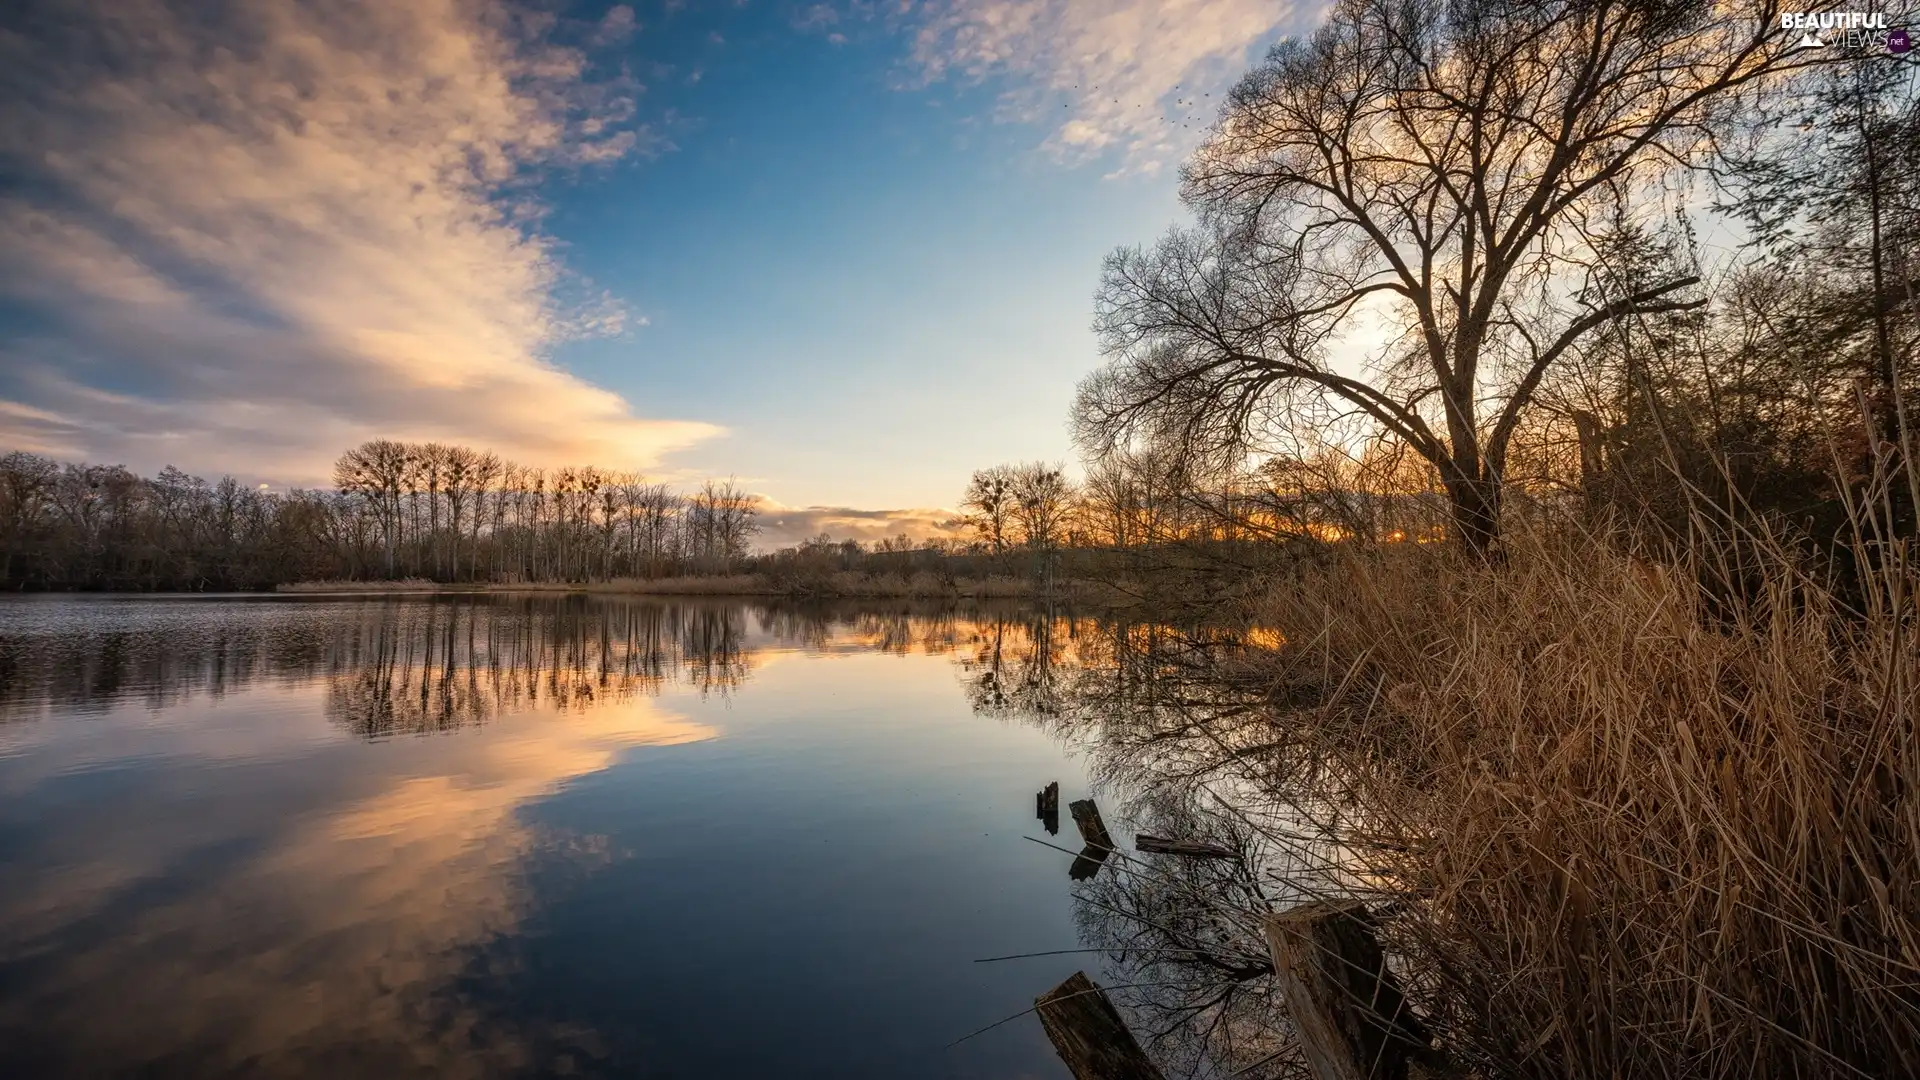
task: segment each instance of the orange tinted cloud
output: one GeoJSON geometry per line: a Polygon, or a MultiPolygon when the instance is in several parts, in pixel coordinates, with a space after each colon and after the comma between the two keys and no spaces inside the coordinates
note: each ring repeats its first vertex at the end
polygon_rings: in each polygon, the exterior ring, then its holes
{"type": "Polygon", "coordinates": [[[868,543],[903,534],[914,540],[968,538],[969,532],[956,521],[957,513],[950,510],[922,508],[883,510],[866,510],[847,507],[783,507],[776,504],[765,504],[760,519],[762,531],[757,540],[757,546],[770,549],[793,545],[824,533],[837,540],[853,539],[868,543]]]}
{"type": "MultiPolygon", "coordinates": [[[[634,119],[638,86],[597,75],[584,52],[554,44],[546,28],[488,0],[317,3],[271,0],[215,4],[137,0],[80,0],[28,14],[20,31],[0,34],[0,152],[29,171],[0,201],[0,295],[33,312],[33,332],[10,332],[0,348],[0,442],[138,465],[246,462],[252,473],[295,482],[320,478],[337,451],[366,437],[461,438],[540,464],[579,459],[632,467],[717,433],[708,423],[638,417],[623,398],[552,365],[552,347],[575,336],[622,333],[643,321],[562,265],[528,185],[542,170],[585,167],[649,149],[653,139],[634,119]]],[[[631,14],[595,35],[630,31],[631,14]]]]}

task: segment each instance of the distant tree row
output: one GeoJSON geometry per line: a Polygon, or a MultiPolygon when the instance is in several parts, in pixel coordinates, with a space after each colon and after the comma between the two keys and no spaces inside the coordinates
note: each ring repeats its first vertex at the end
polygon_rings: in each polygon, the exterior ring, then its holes
{"type": "Polygon", "coordinates": [[[203,589],[256,588],[296,580],[425,578],[446,582],[543,582],[727,572],[747,557],[758,528],[758,499],[731,481],[708,481],[692,492],[678,492],[630,473],[583,467],[544,469],[520,466],[487,452],[456,445],[373,440],[343,454],[335,466],[335,489],[276,492],[245,486],[229,476],[212,483],[170,467],[150,479],[118,466],[67,464],[21,451],[0,456],[0,582],[8,588],[203,589]]]}
{"type": "Polygon", "coordinates": [[[723,571],[745,556],[758,529],[758,500],[731,481],[707,481],[693,493],[680,493],[631,472],[608,471],[590,466],[543,469],[516,465],[493,454],[455,445],[373,440],[345,453],[335,464],[335,488],[357,510],[353,575],[416,576],[438,580],[529,581],[576,581],[624,576],[655,577],[684,570],[723,571]]]}
{"type": "Polygon", "coordinates": [[[1441,528],[1445,518],[1444,503],[1420,492],[1424,476],[1407,462],[1326,451],[1310,457],[1275,455],[1230,472],[1199,473],[1177,452],[1129,448],[1090,460],[1084,480],[1074,481],[1057,465],[1030,462],[976,470],[962,495],[962,523],[971,531],[973,553],[1001,555],[1074,549],[1129,549],[1172,545],[1197,546],[1290,540],[1328,541],[1348,537],[1376,540],[1413,539],[1441,528]]]}

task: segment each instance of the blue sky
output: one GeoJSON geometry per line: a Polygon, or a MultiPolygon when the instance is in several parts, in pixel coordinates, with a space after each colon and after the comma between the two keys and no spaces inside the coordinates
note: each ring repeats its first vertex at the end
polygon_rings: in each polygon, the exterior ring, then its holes
{"type": "Polygon", "coordinates": [[[93,2],[30,4],[0,19],[0,93],[20,104],[0,126],[0,445],[153,470],[167,464],[276,484],[319,483],[337,452],[367,436],[457,439],[536,464],[593,463],[686,483],[731,473],[779,507],[897,511],[893,518],[815,514],[838,534],[911,524],[954,502],[970,470],[1004,460],[1072,458],[1064,421],[1075,383],[1099,361],[1088,325],[1100,258],[1114,246],[1149,241],[1179,217],[1175,172],[1221,92],[1275,38],[1305,28],[1311,10],[1252,0],[956,0],[935,4],[578,4],[537,9],[466,0],[389,4],[93,2]]]}

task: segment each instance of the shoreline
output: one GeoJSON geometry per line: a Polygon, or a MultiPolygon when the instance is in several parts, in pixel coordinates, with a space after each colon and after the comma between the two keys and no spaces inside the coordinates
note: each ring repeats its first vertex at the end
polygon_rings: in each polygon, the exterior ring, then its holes
{"type": "MultiPolygon", "coordinates": [[[[949,587],[935,581],[877,578],[848,573],[826,580],[784,585],[753,574],[649,579],[619,578],[596,582],[472,583],[442,583],[419,579],[396,581],[322,581],[283,583],[274,587],[274,595],[439,595],[535,593],[668,596],[757,597],[795,599],[1033,599],[1044,594],[1030,582],[1011,578],[961,579],[949,587]]],[[[1056,599],[1088,599],[1087,583],[1077,582],[1056,590],[1056,599]]]]}

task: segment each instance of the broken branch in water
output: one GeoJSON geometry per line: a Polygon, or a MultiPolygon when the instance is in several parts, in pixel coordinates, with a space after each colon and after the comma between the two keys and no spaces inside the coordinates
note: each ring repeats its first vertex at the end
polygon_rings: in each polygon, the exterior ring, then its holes
{"type": "Polygon", "coordinates": [[[1085,799],[1072,802],[1069,809],[1087,846],[1101,848],[1111,852],[1115,846],[1101,818],[1095,800],[1085,799]]]}
{"type": "Polygon", "coordinates": [[[1143,834],[1136,834],[1135,849],[1141,852],[1203,858],[1231,858],[1236,855],[1233,850],[1221,845],[1200,841],[1169,839],[1143,834]]]}

